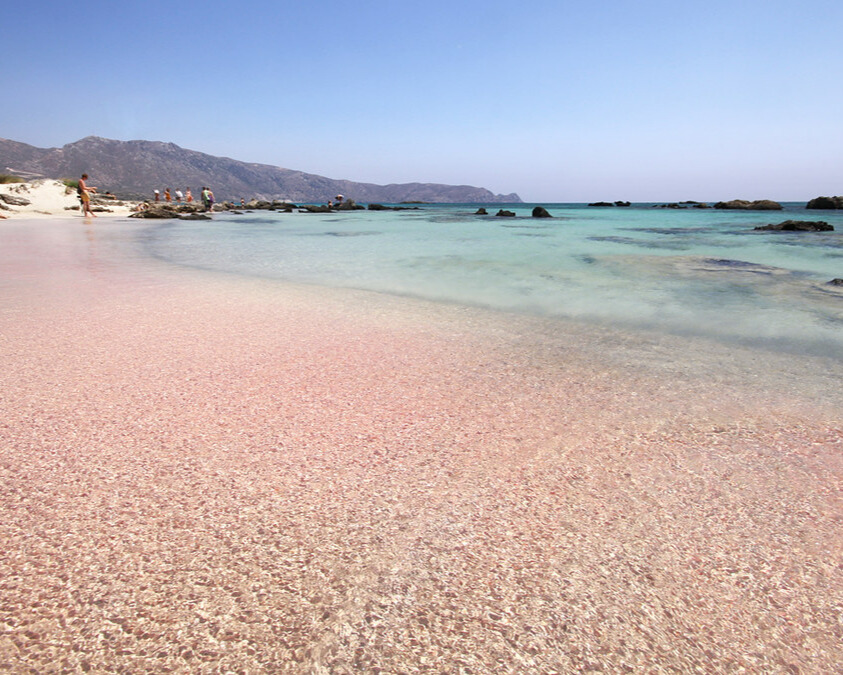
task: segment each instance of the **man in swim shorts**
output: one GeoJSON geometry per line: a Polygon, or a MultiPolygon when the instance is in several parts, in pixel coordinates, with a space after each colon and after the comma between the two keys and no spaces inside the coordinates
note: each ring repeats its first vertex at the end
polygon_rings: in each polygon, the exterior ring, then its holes
{"type": "Polygon", "coordinates": [[[83,216],[97,217],[91,210],[90,203],[90,197],[89,193],[98,191],[96,187],[88,186],[86,182],[89,176],[84,172],[78,182],[78,186],[77,190],[79,198],[81,202],[81,207],[83,212],[83,216]]]}

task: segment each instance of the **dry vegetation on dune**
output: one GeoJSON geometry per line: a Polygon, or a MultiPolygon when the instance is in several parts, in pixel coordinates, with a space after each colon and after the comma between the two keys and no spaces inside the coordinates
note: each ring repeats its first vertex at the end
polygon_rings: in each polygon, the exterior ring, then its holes
{"type": "MultiPolygon", "coordinates": [[[[3,298],[0,432],[0,669],[10,672],[285,672],[297,673],[834,672],[841,661],[841,428],[822,412],[808,413],[785,391],[769,402],[737,372],[713,378],[667,363],[647,368],[598,359],[573,336],[554,341],[523,332],[529,323],[484,317],[482,313],[352,298],[318,296],[315,291],[207,281],[203,289],[151,284],[121,285],[101,276],[55,292],[38,289],[3,298]]],[[[637,346],[660,361],[659,347],[637,346]]]]}

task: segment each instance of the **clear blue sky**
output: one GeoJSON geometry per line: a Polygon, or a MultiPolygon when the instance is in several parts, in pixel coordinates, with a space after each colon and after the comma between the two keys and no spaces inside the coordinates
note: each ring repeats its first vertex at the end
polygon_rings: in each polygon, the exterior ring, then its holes
{"type": "Polygon", "coordinates": [[[46,148],[60,146],[86,136],[167,141],[194,150],[340,178],[383,184],[412,181],[478,185],[499,193],[517,192],[527,201],[732,199],[804,200],[822,194],[843,194],[843,3],[838,0],[712,0],[692,3],[673,0],[430,0],[425,3],[379,0],[354,3],[329,0],[266,0],[128,3],[100,0],[79,3],[31,0],[9,7],[0,29],[4,65],[0,72],[0,136],[46,148]]]}

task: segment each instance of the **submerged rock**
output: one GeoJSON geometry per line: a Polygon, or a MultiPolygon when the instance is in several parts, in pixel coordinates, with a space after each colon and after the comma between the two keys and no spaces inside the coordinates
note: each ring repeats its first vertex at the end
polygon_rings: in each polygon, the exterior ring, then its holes
{"type": "Polygon", "coordinates": [[[773,231],[791,231],[814,232],[821,232],[834,231],[834,227],[823,221],[800,221],[788,220],[781,223],[755,227],[754,230],[773,231]]]}
{"type": "Polygon", "coordinates": [[[481,207],[475,213],[475,215],[488,215],[488,213],[486,209],[481,207]]]}
{"type": "Polygon", "coordinates": [[[843,288],[843,278],[836,278],[828,282],[828,285],[837,286],[842,286],[843,288]]]}
{"type": "Polygon", "coordinates": [[[552,216],[544,207],[540,206],[536,206],[532,211],[532,217],[537,218],[552,218],[552,216]]]}
{"type": "Polygon", "coordinates": [[[515,213],[511,211],[500,209],[496,214],[497,217],[515,217],[515,213]]]}

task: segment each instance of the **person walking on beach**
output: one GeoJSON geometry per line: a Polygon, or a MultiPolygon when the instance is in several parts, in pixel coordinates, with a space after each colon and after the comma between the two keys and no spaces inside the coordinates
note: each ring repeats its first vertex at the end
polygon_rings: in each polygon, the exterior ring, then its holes
{"type": "Polygon", "coordinates": [[[170,188],[166,188],[164,193],[166,202],[169,203],[171,200],[171,195],[170,188]]]}
{"type": "Polygon", "coordinates": [[[193,202],[193,198],[192,193],[190,188],[187,188],[185,194],[186,201],[187,203],[191,203],[193,202]]]}
{"type": "Polygon", "coordinates": [[[177,204],[181,204],[183,198],[183,194],[181,190],[179,189],[178,188],[175,192],[176,202],[177,204]]]}
{"type": "Polygon", "coordinates": [[[160,193],[158,189],[155,189],[154,192],[154,198],[155,202],[159,202],[160,200],[160,193]]]}
{"type": "Polygon", "coordinates": [[[77,192],[81,202],[81,208],[83,212],[83,217],[89,216],[92,217],[97,217],[91,210],[90,203],[90,192],[96,192],[97,188],[92,186],[88,186],[86,182],[88,178],[88,174],[84,173],[81,177],[78,182],[77,192]]]}

